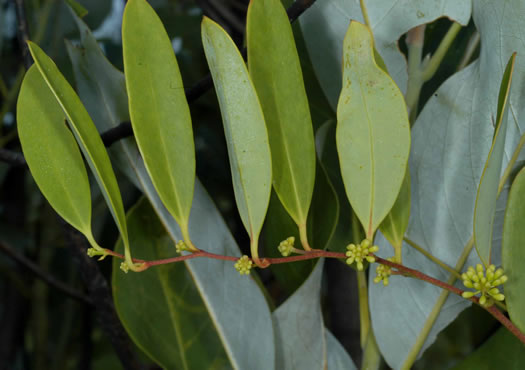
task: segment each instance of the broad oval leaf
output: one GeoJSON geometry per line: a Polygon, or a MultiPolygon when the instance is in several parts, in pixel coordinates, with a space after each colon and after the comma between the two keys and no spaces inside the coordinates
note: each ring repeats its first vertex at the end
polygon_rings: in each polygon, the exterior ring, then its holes
{"type": "MultiPolygon", "coordinates": [[[[275,360],[274,336],[270,311],[263,294],[253,278],[241,278],[230,262],[215,260],[196,259],[183,263],[190,274],[185,275],[184,279],[191,279],[191,283],[198,289],[218,332],[233,368],[265,370],[274,368],[275,360]],[[250,327],[253,331],[249,337],[242,335],[246,327],[250,327]]],[[[75,17],[81,36],[81,48],[69,48],[80,95],[100,130],[107,130],[128,119],[127,98],[123,74],[112,66],[104,56],[96,40],[82,20],[75,17]]],[[[196,245],[210,252],[223,255],[240,255],[240,251],[219,212],[199,181],[196,181],[190,221],[190,232],[196,245]]],[[[173,242],[182,237],[178,224],[162,203],[153,185],[133,140],[123,139],[113,145],[116,150],[110,152],[120,170],[146,195],[173,242]]]]}
{"type": "Polygon", "coordinates": [[[352,359],[345,349],[333,334],[327,329],[325,331],[327,354],[326,369],[331,370],[333,369],[336,370],[340,369],[351,370],[357,369],[352,359]]]}
{"type": "Polygon", "coordinates": [[[263,113],[257,96],[244,62],[237,48],[226,32],[216,23],[205,17],[202,23],[202,38],[206,56],[214,82],[221,109],[227,143],[236,201],[242,221],[250,236],[252,247],[252,255],[257,259],[257,241],[267,210],[271,188],[272,172],[270,151],[263,113]]]}
{"type": "MultiPolygon", "coordinates": [[[[469,23],[471,11],[471,1],[441,0],[400,0],[396,1],[365,1],[377,50],[384,60],[389,73],[401,90],[405,92],[407,84],[407,62],[406,58],[398,47],[398,41],[402,35],[414,27],[431,22],[441,17],[448,17],[463,25],[469,23]]],[[[341,88],[343,45],[343,38],[351,20],[363,22],[363,18],[359,1],[349,0],[331,0],[327,1],[316,1],[299,19],[308,51],[316,74],[323,91],[335,111],[341,88]]]]}
{"type": "Polygon", "coordinates": [[[290,23],[284,8],[279,0],[255,0],[249,4],[247,19],[247,42],[249,71],[264,113],[272,155],[273,184],[278,197],[297,225],[305,225],[313,194],[316,165],[314,138],[311,118],[298,55],[290,23]]]}
{"type": "MultiPolygon", "coordinates": [[[[126,246],[128,245],[128,235],[124,210],[119,188],[107,153],[98,132],[89,115],[78,96],[50,58],[34,43],[28,42],[29,48],[37,66],[45,81],[63,110],[72,131],[98,183],[126,246]]],[[[126,248],[127,260],[129,265],[131,261],[128,248],[126,248]]]]}
{"type": "Polygon", "coordinates": [[[525,332],[525,276],[523,266],[525,259],[525,229],[524,225],[525,217],[525,169],[522,169],[516,177],[512,185],[508,198],[507,207],[505,213],[502,243],[502,262],[505,273],[509,279],[504,286],[504,292],[510,318],[522,332],[525,332]]]}
{"type": "Polygon", "coordinates": [[[396,255],[401,256],[401,252],[404,236],[408,226],[410,211],[410,170],[407,168],[399,194],[391,210],[387,215],[379,227],[381,232],[394,248],[396,255]]]}
{"type": "MultiPolygon", "coordinates": [[[[158,16],[145,0],[130,0],[126,6],[123,19],[122,34],[124,69],[129,100],[129,107],[132,126],[138,146],[151,179],[162,201],[178,222],[184,234],[187,234],[187,230],[195,179],[195,158],[193,137],[190,113],[186,99],[182,80],[171,42],[158,16]]],[[[189,235],[184,235],[184,239],[189,242],[189,235]]]]}
{"type": "Polygon", "coordinates": [[[32,175],[43,194],[58,214],[87,237],[91,237],[91,197],[89,183],[85,166],[77,144],[71,132],[66,125],[64,113],[35,65],[33,65],[27,72],[22,83],[17,105],[17,126],[22,149],[32,175]]]}
{"type": "Polygon", "coordinates": [[[342,175],[348,198],[369,239],[392,207],[398,195],[406,170],[410,144],[410,133],[408,117],[403,95],[389,76],[375,63],[372,35],[365,25],[352,21],[344,40],[343,75],[343,87],[339,100],[337,112],[337,130],[336,137],[342,175]]]}
{"type": "Polygon", "coordinates": [[[491,263],[491,252],[494,218],[503,158],[504,154],[508,117],[510,92],[513,72],[516,56],[515,52],[509,60],[502,79],[498,100],[498,105],[496,119],[496,127],[493,141],[481,178],[477,193],[474,214],[474,221],[473,225],[475,245],[479,256],[482,262],[487,266],[491,263]]]}
{"type": "MultiPolygon", "coordinates": [[[[174,263],[149,269],[140,274],[127,275],[120,273],[118,266],[119,261],[114,258],[112,283],[116,308],[120,318],[127,331],[139,347],[162,367],[168,369],[224,369],[229,363],[227,356],[212,320],[197,289],[193,284],[184,263],[174,263]]],[[[173,256],[173,243],[147,199],[143,198],[128,212],[127,218],[130,231],[130,242],[137,257],[148,260],[168,258],[173,256]]],[[[115,247],[116,252],[122,252],[123,246],[120,240],[115,247]]]]}
{"type": "Polygon", "coordinates": [[[324,259],[320,259],[308,278],[295,293],[284,302],[272,315],[275,327],[276,343],[276,369],[326,369],[326,349],[325,328],[321,308],[320,294],[324,259]]]}

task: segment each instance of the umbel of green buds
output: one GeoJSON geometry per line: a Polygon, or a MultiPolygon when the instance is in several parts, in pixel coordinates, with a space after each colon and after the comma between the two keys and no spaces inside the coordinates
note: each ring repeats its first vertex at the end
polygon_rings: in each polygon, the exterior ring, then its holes
{"type": "Polygon", "coordinates": [[[475,290],[474,292],[470,291],[466,291],[461,294],[465,298],[470,298],[479,293],[481,293],[479,300],[480,306],[489,307],[496,301],[502,301],[505,299],[504,295],[500,292],[497,286],[501,285],[507,281],[507,277],[502,268],[496,269],[495,265],[490,265],[484,273],[484,267],[480,264],[477,264],[475,269],[471,265],[466,272],[462,274],[462,278],[464,286],[475,290]]]}
{"type": "Polygon", "coordinates": [[[348,244],[347,249],[346,256],[348,257],[346,261],[347,264],[350,265],[355,262],[358,270],[362,271],[364,267],[362,262],[365,260],[371,263],[375,262],[375,258],[368,254],[376,252],[380,249],[371,243],[371,241],[365,238],[361,243],[357,245],[353,244],[348,244]]]}
{"type": "Polygon", "coordinates": [[[242,257],[238,259],[234,266],[237,271],[242,275],[246,275],[250,274],[250,271],[253,265],[253,263],[247,255],[243,255],[242,257]]]}
{"type": "Polygon", "coordinates": [[[291,236],[292,237],[289,237],[285,240],[281,241],[278,247],[279,252],[285,257],[289,256],[292,252],[294,247],[295,237],[291,236]]]}
{"type": "MultiPolygon", "coordinates": [[[[389,284],[389,277],[391,276],[392,270],[390,266],[379,264],[376,269],[376,276],[373,281],[377,284],[378,283],[382,281],[383,281],[383,285],[386,286],[389,284]]],[[[388,261],[394,262],[394,258],[390,257],[392,258],[388,258],[388,261]]]]}
{"type": "Polygon", "coordinates": [[[183,251],[191,251],[191,250],[184,241],[185,240],[179,240],[176,244],[176,250],[179,254],[183,251]]]}

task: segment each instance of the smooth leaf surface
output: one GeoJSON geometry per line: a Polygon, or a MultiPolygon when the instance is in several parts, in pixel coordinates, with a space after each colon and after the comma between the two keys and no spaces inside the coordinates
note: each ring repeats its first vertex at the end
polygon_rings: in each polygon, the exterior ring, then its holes
{"type": "Polygon", "coordinates": [[[335,228],[334,233],[328,244],[327,249],[340,252],[346,251],[346,245],[352,240],[351,223],[352,211],[349,205],[341,175],[338,155],[336,147],[336,124],[332,121],[327,121],[316,131],[316,145],[319,158],[335,191],[337,202],[339,205],[339,214],[338,221],[335,228]]]}
{"type": "Polygon", "coordinates": [[[525,352],[523,349],[523,344],[506,329],[502,327],[493,335],[479,348],[462,362],[453,368],[453,370],[490,370],[494,369],[517,370],[522,369],[525,362],[525,352]]]}
{"type": "MultiPolygon", "coordinates": [[[[250,368],[265,370],[275,368],[275,354],[274,337],[270,312],[263,294],[254,280],[247,278],[240,278],[238,273],[230,263],[213,260],[192,261],[184,263],[190,275],[185,275],[198,290],[212,319],[233,367],[241,369],[250,368]],[[247,338],[244,333],[249,326],[253,333],[247,338]]],[[[82,20],[75,18],[82,38],[80,48],[74,47],[69,48],[79,92],[89,112],[93,116],[99,130],[104,131],[111,128],[128,119],[127,100],[123,74],[112,66],[104,56],[93,36],[82,20]]],[[[190,220],[191,227],[190,232],[196,245],[210,252],[226,255],[240,255],[240,251],[219,212],[201,184],[197,180],[190,220]]],[[[145,194],[173,241],[180,240],[182,235],[176,222],[163,205],[152,184],[133,139],[124,139],[113,145],[116,149],[112,154],[121,171],[145,194]]]]}
{"type": "Polygon", "coordinates": [[[186,99],[182,80],[171,42],[158,16],[145,0],[130,0],[127,4],[124,14],[122,31],[123,35],[123,57],[131,120],[135,138],[149,174],[162,201],[181,227],[186,232],[193,194],[195,178],[195,153],[190,113],[186,99]]]}
{"type": "Polygon", "coordinates": [[[279,0],[254,0],[249,4],[247,19],[247,43],[249,72],[261,103],[265,118],[272,155],[273,184],[276,192],[287,211],[298,225],[306,223],[313,192],[316,166],[314,139],[311,117],[300,65],[291,26],[285,11],[279,0]]]}
{"type": "MultiPolygon", "coordinates": [[[[216,329],[197,288],[193,283],[189,272],[183,263],[175,263],[152,268],[139,274],[123,274],[119,269],[119,260],[114,258],[112,282],[113,292],[116,309],[123,324],[135,343],[158,364],[167,369],[219,369],[228,368],[229,362],[216,329]]],[[[136,257],[148,260],[152,260],[172,257],[174,253],[173,242],[147,199],[143,198],[128,213],[127,219],[130,230],[130,243],[136,257]]],[[[121,253],[124,248],[120,240],[115,247],[115,251],[121,253]]]]}
{"type": "Polygon", "coordinates": [[[525,230],[524,226],[525,214],[525,169],[522,169],[514,180],[509,194],[503,229],[502,248],[502,262],[505,273],[508,277],[508,281],[504,284],[504,292],[507,306],[510,318],[522,332],[525,332],[525,278],[523,270],[523,264],[525,260],[525,230]]]}
{"type": "MultiPolygon", "coordinates": [[[[447,80],[430,98],[412,129],[412,144],[410,160],[411,186],[411,215],[407,232],[407,237],[450,266],[466,267],[481,262],[476,254],[472,252],[466,262],[459,260],[464,248],[472,237],[474,208],[476,191],[491,144],[494,132],[491,116],[495,118],[499,89],[506,62],[513,52],[525,55],[525,46],[522,42],[518,24],[523,24],[525,4],[520,1],[495,2],[480,0],[473,2],[474,22],[481,35],[481,51],[479,59],[447,80]],[[497,19],[507,19],[503,23],[497,19]]],[[[435,339],[437,334],[471,303],[450,294],[442,306],[437,303],[447,297],[441,295],[441,290],[411,279],[393,277],[387,289],[371,283],[369,288],[372,323],[379,347],[389,365],[394,368],[410,365],[412,357],[418,357],[435,339]],[[431,313],[441,307],[441,311],[434,323],[428,319],[431,313]],[[384,313],[383,306],[389,304],[390,310],[384,313]],[[390,333],[398,333],[394,338],[390,333]]],[[[523,124],[525,98],[523,94],[525,79],[525,59],[517,57],[509,108],[513,113],[509,118],[503,165],[505,167],[524,129],[523,124]]],[[[403,247],[403,263],[445,281],[449,280],[449,275],[405,243],[403,247]]],[[[493,239],[493,263],[499,265],[500,233],[506,199],[505,189],[497,202],[493,239]]],[[[378,242],[381,257],[389,257],[387,244],[384,238],[378,242]]]]}
{"type": "Polygon", "coordinates": [[[18,132],[24,155],[34,180],[48,201],[58,214],[74,227],[87,236],[92,238],[91,233],[91,197],[89,183],[85,166],[77,144],[71,132],[66,125],[64,113],[35,65],[27,71],[22,84],[17,105],[17,122],[18,132]]]}
{"type": "Polygon", "coordinates": [[[352,370],[357,369],[354,363],[344,348],[331,332],[327,329],[325,329],[325,333],[327,352],[327,365],[326,369],[332,370],[332,369],[336,370],[339,369],[352,370]]]}
{"type": "Polygon", "coordinates": [[[509,97],[516,54],[514,53],[509,60],[502,79],[498,100],[498,105],[496,117],[496,127],[493,142],[483,171],[478,189],[475,206],[473,230],[476,249],[482,262],[487,266],[491,263],[491,250],[494,218],[502,165],[507,129],[509,103],[509,97]]]}
{"type": "Polygon", "coordinates": [[[276,369],[326,369],[326,347],[325,330],[321,308],[320,293],[324,260],[320,259],[308,278],[298,290],[272,313],[274,323],[276,339],[276,369]]]}
{"type": "Polygon", "coordinates": [[[37,66],[45,81],[63,110],[72,131],[97,181],[126,246],[128,243],[128,235],[123,204],[118,185],[106,150],[93,122],[78,96],[58,69],[55,64],[36,44],[29,42],[29,48],[37,66]]]}
{"type": "Polygon", "coordinates": [[[392,207],[398,195],[406,170],[410,144],[410,132],[407,111],[402,94],[390,77],[378,67],[374,59],[372,35],[365,25],[352,21],[349,27],[344,41],[343,78],[344,84],[339,100],[337,112],[337,130],[336,137],[342,176],[348,198],[369,239],[392,207]]]}
{"type": "Polygon", "coordinates": [[[407,167],[407,171],[404,177],[400,192],[391,210],[384,219],[379,228],[381,232],[394,248],[394,249],[402,247],[403,239],[405,233],[408,226],[410,211],[410,172],[407,167]]]}
{"type": "MultiPolygon", "coordinates": [[[[402,91],[406,92],[407,80],[407,63],[397,44],[400,37],[409,30],[419,25],[429,23],[440,17],[447,17],[465,25],[469,22],[471,11],[471,1],[441,0],[426,0],[372,1],[365,1],[373,32],[376,48],[382,57],[391,76],[402,91]]],[[[335,111],[342,84],[342,78],[343,38],[351,20],[364,22],[358,0],[327,0],[315,2],[299,19],[314,69],[324,92],[335,111]]]]}
{"type": "Polygon", "coordinates": [[[252,242],[258,238],[267,210],[271,188],[272,172],[270,151],[263,113],[258,98],[243,60],[236,46],[226,32],[217,24],[208,18],[204,18],[202,25],[202,37],[205,52],[213,79],[221,110],[227,143],[236,201],[242,221],[250,236],[252,242]]]}

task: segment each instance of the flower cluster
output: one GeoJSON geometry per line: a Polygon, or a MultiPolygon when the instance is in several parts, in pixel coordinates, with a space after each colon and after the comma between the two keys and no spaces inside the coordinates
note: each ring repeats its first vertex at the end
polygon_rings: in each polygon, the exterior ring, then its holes
{"type": "Polygon", "coordinates": [[[234,266],[237,271],[242,275],[246,275],[250,274],[250,271],[253,265],[253,262],[247,255],[243,255],[242,257],[238,259],[234,266]]]}
{"type": "Polygon", "coordinates": [[[179,240],[176,244],[176,250],[179,254],[183,251],[191,251],[191,250],[184,241],[185,240],[179,240]]]}
{"type": "MultiPolygon", "coordinates": [[[[379,264],[376,269],[376,276],[373,281],[377,284],[378,283],[382,281],[383,281],[383,285],[386,286],[389,284],[389,277],[391,276],[392,270],[390,266],[379,264]]],[[[393,259],[392,257],[387,259],[388,261],[393,262],[394,262],[394,257],[393,259]]]]}
{"type": "Polygon", "coordinates": [[[295,237],[291,236],[292,237],[289,237],[285,240],[281,241],[278,247],[279,252],[285,257],[289,256],[291,254],[294,247],[295,237]]]}
{"type": "Polygon", "coordinates": [[[355,260],[358,271],[362,271],[364,267],[362,263],[364,259],[370,263],[375,262],[375,257],[368,255],[371,253],[376,252],[380,249],[376,246],[371,244],[371,241],[365,238],[361,243],[356,246],[355,244],[348,244],[347,249],[346,256],[348,257],[346,261],[347,265],[351,265],[355,260]]]}
{"type": "Polygon", "coordinates": [[[491,306],[496,301],[502,301],[506,298],[504,296],[497,287],[507,281],[507,277],[502,268],[496,269],[495,265],[490,265],[484,274],[484,269],[481,264],[477,264],[475,269],[471,265],[466,272],[462,274],[463,286],[477,290],[473,292],[469,291],[462,292],[462,296],[465,298],[470,298],[479,293],[481,293],[479,300],[480,305],[487,307],[491,306]]]}

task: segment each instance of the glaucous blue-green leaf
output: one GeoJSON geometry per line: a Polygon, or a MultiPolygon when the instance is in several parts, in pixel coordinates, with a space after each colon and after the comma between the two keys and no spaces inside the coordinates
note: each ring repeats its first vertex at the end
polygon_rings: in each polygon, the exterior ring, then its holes
{"type": "Polygon", "coordinates": [[[263,113],[255,90],[241,55],[234,43],[226,32],[216,23],[205,16],[202,23],[202,37],[204,49],[215,87],[221,110],[226,138],[237,206],[243,223],[250,236],[252,257],[258,259],[257,242],[266,213],[270,196],[272,176],[272,167],[269,143],[263,113]]]}
{"type": "Polygon", "coordinates": [[[162,201],[175,218],[183,231],[185,241],[191,243],[187,231],[195,178],[195,155],[190,112],[186,99],[182,80],[171,42],[157,14],[145,0],[130,0],[127,4],[124,14],[122,27],[124,68],[131,120],[136,141],[154,185],[162,201]]]}
{"type": "MultiPolygon", "coordinates": [[[[377,51],[382,57],[390,74],[401,90],[405,92],[407,84],[407,65],[406,58],[400,51],[397,43],[400,37],[409,30],[419,25],[429,23],[440,17],[447,17],[465,25],[469,22],[471,11],[471,1],[441,0],[423,0],[419,1],[405,0],[398,1],[364,1],[367,7],[377,51]]],[[[342,84],[342,75],[343,39],[346,31],[351,20],[364,22],[358,0],[329,0],[316,2],[299,19],[309,53],[317,76],[322,88],[332,107],[335,111],[342,84]]]]}
{"type": "MultiPolygon", "coordinates": [[[[476,253],[470,253],[468,259],[460,258],[470,250],[464,246],[472,246],[473,215],[477,189],[494,134],[493,122],[497,113],[498,94],[506,62],[513,52],[517,52],[515,71],[513,75],[509,120],[502,168],[505,168],[525,128],[525,59],[518,57],[525,53],[525,46],[521,41],[520,28],[515,24],[522,24],[525,14],[525,3],[517,0],[496,3],[488,0],[475,0],[473,4],[474,22],[481,35],[481,50],[479,59],[447,80],[430,98],[412,129],[412,145],[409,163],[411,178],[411,215],[406,236],[446,264],[462,269],[480,262],[476,253]]],[[[442,293],[441,289],[410,279],[393,276],[387,289],[370,283],[371,320],[380,350],[388,364],[394,368],[408,368],[435,339],[437,334],[471,303],[459,297],[442,293]],[[386,304],[390,310],[383,310],[386,304]]],[[[445,281],[451,276],[405,243],[403,247],[403,263],[445,281]]],[[[499,265],[500,230],[502,225],[506,194],[504,189],[497,202],[492,247],[493,263],[499,265]]],[[[389,247],[384,238],[378,238],[379,256],[389,257],[389,247]]]]}
{"type": "Polygon", "coordinates": [[[255,0],[249,4],[247,19],[247,43],[249,72],[258,95],[264,114],[272,156],[273,184],[276,192],[288,213],[301,228],[305,229],[314,187],[316,164],[314,138],[309,106],[302,75],[300,63],[291,26],[284,8],[279,0],[255,0]]]}
{"type": "MultiPolygon", "coordinates": [[[[233,367],[240,369],[251,368],[265,370],[274,368],[275,360],[274,336],[270,312],[263,294],[254,280],[250,278],[241,278],[231,263],[214,260],[191,260],[184,263],[189,274],[185,275],[198,290],[212,319],[233,367]],[[248,337],[244,334],[249,326],[253,332],[248,337]]],[[[69,50],[80,95],[100,131],[105,131],[128,119],[127,100],[123,74],[112,66],[104,56],[89,29],[79,17],[74,17],[81,34],[80,47],[70,47],[69,50]]],[[[190,234],[194,235],[193,242],[198,246],[210,252],[225,255],[240,255],[240,251],[219,212],[201,184],[197,180],[190,220],[190,234]]],[[[110,151],[120,170],[145,194],[173,241],[180,240],[182,236],[177,223],[163,205],[153,185],[133,139],[125,139],[113,144],[115,151],[110,151]]]]}
{"type": "MultiPolygon", "coordinates": [[[[115,306],[122,323],[136,344],[159,365],[167,369],[225,369],[231,366],[221,340],[197,287],[193,283],[189,272],[183,262],[153,267],[140,274],[125,275],[120,272],[118,267],[119,261],[114,258],[112,283],[115,306]]],[[[130,231],[130,243],[136,257],[141,259],[152,260],[174,257],[173,243],[162,223],[146,198],[141,198],[128,213],[127,219],[130,231]]],[[[122,252],[123,246],[120,240],[115,247],[115,251],[122,252]]]]}
{"type": "Polygon", "coordinates": [[[381,232],[394,248],[394,250],[398,250],[401,251],[404,235],[408,226],[410,211],[410,170],[407,168],[399,194],[391,210],[387,215],[379,227],[381,232]]]}
{"type": "Polygon", "coordinates": [[[392,207],[399,193],[406,169],[410,145],[410,132],[407,112],[403,96],[388,74],[377,65],[374,58],[374,49],[372,35],[366,26],[355,21],[351,22],[344,40],[343,77],[343,87],[339,100],[337,112],[337,130],[336,137],[342,176],[349,200],[369,239],[392,207]]]}
{"type": "Polygon", "coordinates": [[[509,194],[504,223],[502,243],[502,264],[508,279],[504,286],[504,291],[508,310],[510,318],[522,332],[525,332],[525,279],[523,265],[525,258],[525,185],[525,169],[522,169],[518,174],[514,180],[509,194]]]}
{"type": "Polygon", "coordinates": [[[64,112],[70,127],[97,181],[119,230],[126,247],[126,261],[131,269],[133,268],[128,243],[127,230],[124,209],[120,192],[107,152],[93,122],[78,96],[53,62],[39,46],[29,41],[28,45],[36,65],[46,83],[64,112]]]}
{"type": "Polygon", "coordinates": [[[325,329],[321,308],[320,294],[324,260],[320,259],[308,278],[295,293],[272,313],[274,323],[276,339],[276,369],[326,369],[326,348],[325,329]]]}
{"type": "Polygon", "coordinates": [[[17,122],[18,132],[24,155],[32,175],[43,194],[57,213],[69,223],[92,240],[91,223],[91,197],[89,183],[85,166],[77,144],[71,132],[66,125],[64,112],[56,100],[36,66],[33,65],[27,72],[22,83],[17,105],[17,122]]]}
{"type": "Polygon", "coordinates": [[[496,125],[494,137],[481,178],[477,194],[474,213],[474,222],[473,227],[475,244],[477,252],[482,262],[487,266],[491,263],[491,251],[494,217],[498,192],[498,188],[500,180],[501,170],[506,138],[509,106],[509,97],[516,54],[514,53],[509,60],[502,79],[498,100],[498,105],[496,115],[496,125]]]}
{"type": "Polygon", "coordinates": [[[326,365],[327,365],[326,369],[339,369],[352,370],[357,369],[353,361],[349,355],[344,348],[331,332],[327,329],[325,329],[325,333],[327,353],[326,358],[327,358],[326,365]]]}
{"type": "Polygon", "coordinates": [[[502,327],[475,351],[463,361],[453,368],[453,370],[491,370],[495,369],[516,370],[522,369],[525,362],[525,352],[523,348],[523,344],[505,328],[502,327]]]}

